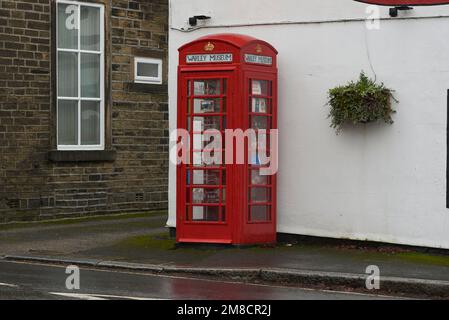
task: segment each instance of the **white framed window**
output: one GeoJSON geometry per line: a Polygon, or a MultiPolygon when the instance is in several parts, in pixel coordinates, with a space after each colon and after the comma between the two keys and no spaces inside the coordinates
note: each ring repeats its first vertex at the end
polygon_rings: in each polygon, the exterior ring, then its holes
{"type": "Polygon", "coordinates": [[[162,59],[135,57],[134,62],[134,74],[135,72],[134,78],[136,83],[162,84],[162,59]]]}
{"type": "Polygon", "coordinates": [[[104,89],[104,6],[100,4],[63,0],[57,0],[56,20],[57,30],[56,40],[57,96],[57,144],[58,150],[104,150],[104,116],[105,112],[104,89]]]}

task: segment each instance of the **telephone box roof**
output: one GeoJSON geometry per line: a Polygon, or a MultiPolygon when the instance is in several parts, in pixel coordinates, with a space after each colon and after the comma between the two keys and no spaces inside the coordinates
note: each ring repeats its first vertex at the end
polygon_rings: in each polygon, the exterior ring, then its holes
{"type": "Polygon", "coordinates": [[[264,44],[273,50],[277,54],[277,50],[270,44],[265,41],[249,36],[240,34],[230,33],[222,33],[220,34],[213,34],[204,36],[197,39],[191,42],[185,44],[178,49],[180,51],[187,47],[199,42],[208,41],[221,41],[227,43],[236,47],[240,49],[245,47],[253,43],[260,43],[264,44]]]}

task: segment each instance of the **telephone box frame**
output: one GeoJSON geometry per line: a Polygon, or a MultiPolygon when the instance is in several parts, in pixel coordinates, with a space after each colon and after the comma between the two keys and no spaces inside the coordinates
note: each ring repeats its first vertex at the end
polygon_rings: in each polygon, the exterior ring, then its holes
{"type": "MultiPolygon", "coordinates": [[[[179,129],[188,129],[187,118],[191,122],[195,116],[194,105],[197,99],[194,90],[195,80],[200,82],[204,80],[213,79],[223,84],[226,78],[226,93],[220,86],[220,129],[249,129],[254,118],[264,119],[271,129],[277,129],[277,50],[268,43],[245,35],[233,34],[217,34],[203,37],[179,47],[177,123],[179,129]],[[253,82],[265,84],[269,95],[260,95],[268,111],[262,115],[249,112],[255,92],[253,82]],[[221,109],[226,102],[226,113],[221,109]]],[[[219,188],[220,199],[218,204],[201,204],[203,213],[211,207],[219,206],[218,221],[194,221],[190,208],[197,207],[193,200],[193,191],[202,187],[194,188],[193,177],[195,166],[183,163],[177,164],[177,222],[176,239],[178,243],[215,243],[240,245],[276,242],[276,174],[267,178],[266,184],[258,187],[251,184],[253,171],[257,174],[257,170],[251,170],[247,152],[245,152],[245,164],[224,164],[217,170],[225,173],[227,183],[223,184],[223,173],[220,173],[220,183],[219,188]],[[261,204],[250,202],[255,188],[264,189],[268,200],[261,204]],[[267,218],[263,221],[251,221],[254,206],[267,218]],[[226,198],[222,200],[224,193],[226,198]],[[223,222],[223,211],[225,217],[223,222]]],[[[193,124],[189,133],[193,139],[193,124]]],[[[204,124],[207,115],[201,116],[204,124]]]]}

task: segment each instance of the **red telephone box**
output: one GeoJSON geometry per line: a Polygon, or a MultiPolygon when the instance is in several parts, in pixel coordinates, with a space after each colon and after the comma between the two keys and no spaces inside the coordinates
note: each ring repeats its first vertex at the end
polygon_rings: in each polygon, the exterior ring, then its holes
{"type": "MultiPolygon", "coordinates": [[[[186,163],[180,163],[177,168],[177,242],[239,244],[274,243],[276,239],[276,175],[263,175],[260,170],[262,166],[257,157],[249,156],[246,151],[243,162],[230,163],[225,160],[226,129],[252,129],[256,132],[262,129],[277,129],[277,51],[268,43],[248,36],[236,34],[217,34],[203,37],[179,47],[178,88],[178,128],[187,130],[190,144],[186,163]],[[207,163],[203,161],[206,144],[201,134],[210,128],[222,133],[221,150],[222,163],[207,163]]],[[[246,138],[245,146],[249,143],[246,138]]]]}

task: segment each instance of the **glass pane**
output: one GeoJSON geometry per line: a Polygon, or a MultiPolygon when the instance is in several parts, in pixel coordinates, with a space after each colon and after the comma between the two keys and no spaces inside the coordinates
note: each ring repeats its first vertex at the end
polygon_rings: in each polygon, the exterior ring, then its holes
{"type": "Polygon", "coordinates": [[[265,185],[270,184],[269,177],[269,176],[264,175],[260,175],[260,170],[258,169],[256,170],[251,170],[251,174],[250,172],[251,178],[251,184],[254,185],[265,185]]]}
{"type": "Polygon", "coordinates": [[[192,156],[193,156],[192,162],[194,166],[205,166],[203,167],[211,166],[216,167],[222,165],[223,159],[222,155],[215,153],[220,151],[209,150],[209,151],[200,152],[200,151],[196,152],[194,151],[192,156]]]}
{"type": "Polygon", "coordinates": [[[193,136],[193,150],[206,150],[210,152],[214,151],[221,152],[221,150],[219,150],[225,148],[224,147],[222,134],[217,131],[213,132],[194,133],[193,136]]]}
{"type": "Polygon", "coordinates": [[[191,112],[191,100],[189,97],[187,100],[187,114],[190,114],[191,112]]]}
{"type": "Polygon", "coordinates": [[[100,98],[100,55],[94,54],[81,54],[81,97],[100,98]]]}
{"type": "Polygon", "coordinates": [[[186,127],[187,131],[189,131],[190,133],[191,129],[191,119],[188,115],[187,120],[186,127]]]}
{"type": "Polygon", "coordinates": [[[187,173],[187,182],[188,186],[192,181],[194,185],[220,185],[220,170],[188,170],[187,173]]]}
{"type": "Polygon", "coordinates": [[[220,99],[194,99],[194,113],[219,113],[220,111],[220,99]]]}
{"type": "Polygon", "coordinates": [[[60,100],[58,102],[58,109],[57,113],[58,119],[58,145],[78,145],[78,101],[60,100]]]}
{"type": "Polygon", "coordinates": [[[199,151],[203,149],[202,146],[203,141],[202,140],[202,135],[200,134],[193,134],[193,136],[192,147],[195,152],[195,150],[199,151]]]}
{"type": "Polygon", "coordinates": [[[58,39],[58,48],[69,49],[78,49],[78,5],[58,4],[58,23],[57,27],[58,39]]]}
{"type": "Polygon", "coordinates": [[[220,116],[210,116],[206,117],[194,117],[193,122],[193,130],[196,132],[202,132],[206,130],[213,129],[220,130],[220,124],[221,120],[220,116]]]}
{"type": "Polygon", "coordinates": [[[78,97],[78,54],[69,52],[58,52],[58,96],[63,97],[78,97]]]}
{"type": "Polygon", "coordinates": [[[192,193],[192,202],[196,204],[207,203],[211,203],[215,204],[219,203],[220,198],[219,197],[220,195],[219,190],[221,189],[200,188],[193,188],[192,193]]]}
{"type": "Polygon", "coordinates": [[[194,221],[219,221],[219,208],[218,206],[210,207],[202,207],[194,206],[192,209],[192,217],[194,221]]]}
{"type": "Polygon", "coordinates": [[[192,164],[195,166],[205,166],[207,165],[203,162],[202,153],[203,152],[193,152],[192,155],[193,159],[192,160],[192,164]]]}
{"type": "Polygon", "coordinates": [[[259,154],[257,151],[251,151],[250,156],[249,164],[253,165],[257,165],[257,166],[261,165],[261,162],[259,154]]]}
{"type": "Polygon", "coordinates": [[[191,130],[191,126],[190,126],[191,124],[190,119],[192,119],[188,116],[186,119],[185,128],[189,133],[191,130]]]}
{"type": "Polygon", "coordinates": [[[254,96],[251,100],[251,105],[250,112],[259,113],[267,113],[268,111],[268,102],[266,98],[255,98],[254,96]]]}
{"type": "Polygon", "coordinates": [[[154,63],[144,63],[141,62],[137,63],[137,75],[139,76],[148,77],[152,77],[157,78],[158,76],[159,69],[159,65],[154,63]]]}
{"type": "Polygon", "coordinates": [[[264,116],[252,116],[251,119],[251,128],[256,129],[270,129],[269,123],[269,119],[271,118],[264,116]]]}
{"type": "Polygon", "coordinates": [[[194,95],[218,95],[221,93],[220,88],[220,80],[218,79],[213,79],[211,80],[198,80],[194,81],[194,95]]]}
{"type": "Polygon", "coordinates": [[[251,188],[250,191],[250,198],[251,202],[270,202],[270,188],[258,187],[254,188],[251,188]]]}
{"type": "Polygon", "coordinates": [[[270,95],[269,85],[269,81],[263,80],[252,80],[251,93],[253,95],[270,95]]]}
{"type": "Polygon", "coordinates": [[[81,145],[100,145],[100,103],[95,101],[81,101],[81,145]]]}
{"type": "Polygon", "coordinates": [[[250,209],[250,220],[253,221],[268,221],[269,219],[269,206],[251,206],[250,209]]]}
{"type": "Polygon", "coordinates": [[[87,6],[81,6],[81,40],[80,38],[81,45],[81,49],[86,50],[96,51],[100,51],[100,8],[91,7],[87,6]]]}

